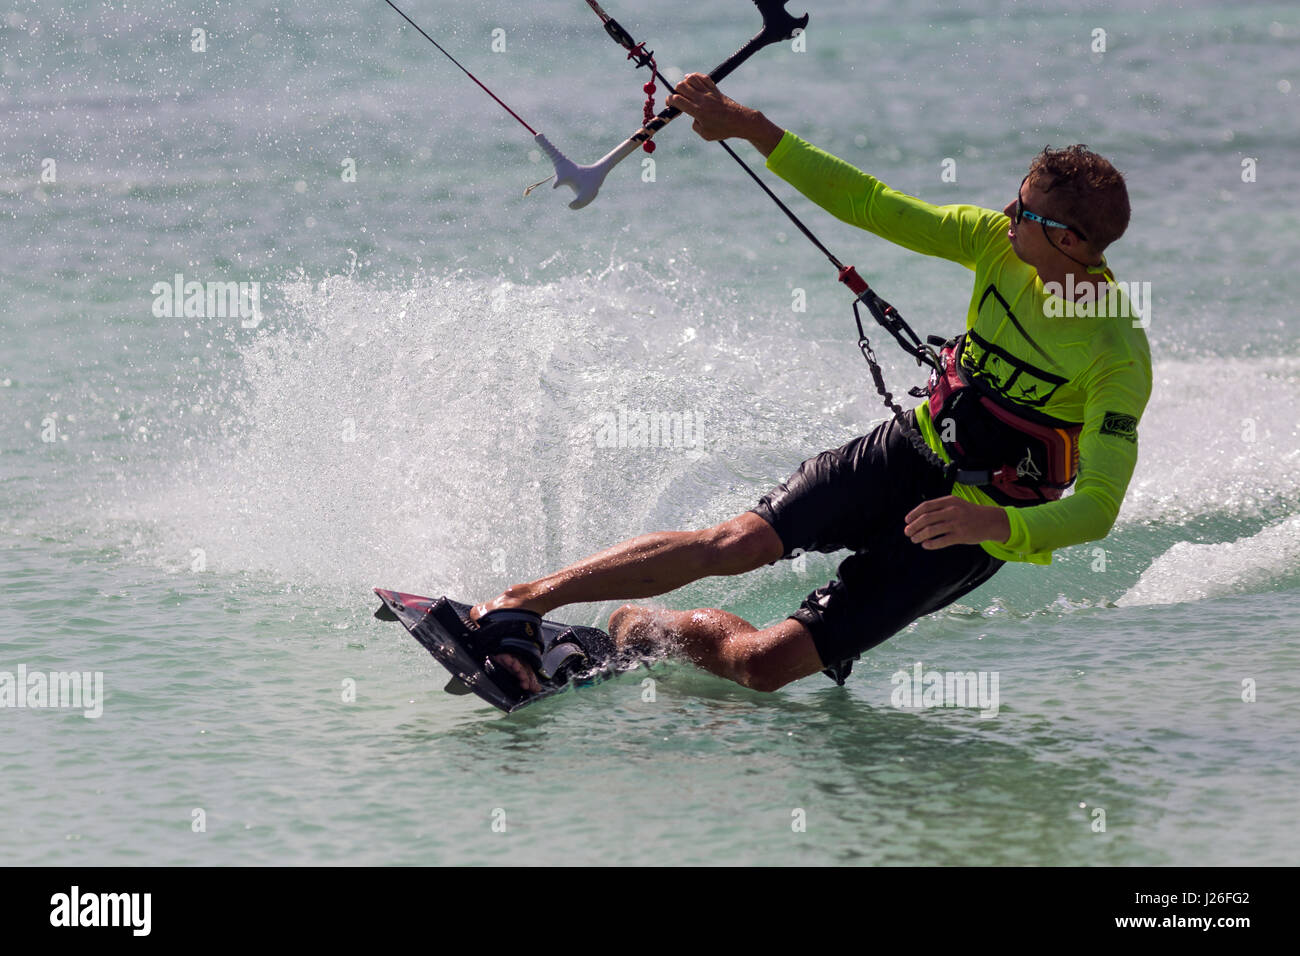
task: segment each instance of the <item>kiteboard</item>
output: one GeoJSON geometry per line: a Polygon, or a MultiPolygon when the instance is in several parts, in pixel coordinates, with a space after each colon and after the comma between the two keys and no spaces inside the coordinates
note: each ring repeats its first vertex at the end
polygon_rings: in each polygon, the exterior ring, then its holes
{"type": "Polygon", "coordinates": [[[456,695],[474,694],[507,713],[574,687],[592,685],[638,666],[640,657],[619,654],[616,643],[605,631],[592,627],[571,625],[549,620],[542,620],[543,653],[538,678],[542,691],[535,693],[520,689],[512,675],[492,663],[476,641],[476,626],[469,617],[471,606],[444,597],[432,598],[377,588],[373,589],[383,603],[374,616],[381,620],[399,622],[453,677],[443,690],[456,695]]]}

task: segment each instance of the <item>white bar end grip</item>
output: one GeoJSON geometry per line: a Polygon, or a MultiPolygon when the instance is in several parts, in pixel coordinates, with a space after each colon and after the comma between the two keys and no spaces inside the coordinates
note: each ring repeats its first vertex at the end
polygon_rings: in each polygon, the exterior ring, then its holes
{"type": "Polygon", "coordinates": [[[535,141],[556,167],[553,188],[565,185],[573,189],[576,195],[575,199],[568,204],[570,209],[581,209],[594,200],[605,179],[613,167],[637,149],[640,143],[630,138],[593,164],[585,166],[575,164],[561,153],[542,133],[535,135],[535,141]]]}

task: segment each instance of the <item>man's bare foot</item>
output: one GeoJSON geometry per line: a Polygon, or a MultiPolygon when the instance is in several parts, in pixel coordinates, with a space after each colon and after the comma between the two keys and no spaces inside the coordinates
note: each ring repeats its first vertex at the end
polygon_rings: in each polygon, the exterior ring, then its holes
{"type": "MultiPolygon", "coordinates": [[[[529,693],[540,693],[542,688],[536,674],[527,664],[510,654],[498,654],[491,657],[492,662],[512,673],[522,688],[529,693]]],[[[472,620],[476,621],[489,611],[509,607],[521,607],[520,603],[511,601],[503,594],[489,601],[472,607],[469,615],[472,620]]]]}
{"type": "Polygon", "coordinates": [[[470,615],[471,620],[475,620],[491,611],[513,608],[532,611],[540,615],[544,615],[554,608],[550,606],[537,603],[530,599],[522,586],[512,586],[491,600],[480,603],[471,608],[470,615]]]}
{"type": "Polygon", "coordinates": [[[493,655],[491,659],[496,665],[505,669],[512,673],[522,688],[530,693],[540,693],[542,688],[536,674],[523,662],[512,655],[506,654],[493,655]]]}

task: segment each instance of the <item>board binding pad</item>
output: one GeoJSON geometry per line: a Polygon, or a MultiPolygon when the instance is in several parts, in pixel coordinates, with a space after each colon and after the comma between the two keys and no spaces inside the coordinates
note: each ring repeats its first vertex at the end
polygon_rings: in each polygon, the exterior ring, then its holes
{"type": "Polygon", "coordinates": [[[508,713],[574,686],[586,686],[631,669],[637,662],[619,659],[615,642],[607,633],[594,627],[576,626],[548,620],[542,621],[543,674],[537,675],[543,689],[538,693],[516,690],[513,678],[501,682],[494,678],[491,662],[486,662],[476,645],[474,625],[469,622],[470,606],[446,598],[432,598],[377,588],[373,589],[383,603],[374,616],[380,620],[399,621],[453,677],[444,690],[457,695],[472,693],[508,713]]]}

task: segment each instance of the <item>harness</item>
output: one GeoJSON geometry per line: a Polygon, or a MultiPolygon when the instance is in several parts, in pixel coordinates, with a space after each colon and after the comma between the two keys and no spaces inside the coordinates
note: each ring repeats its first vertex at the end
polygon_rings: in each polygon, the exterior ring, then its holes
{"type": "Polygon", "coordinates": [[[1079,461],[1078,439],[1083,425],[1060,420],[1000,397],[969,370],[961,357],[967,335],[963,334],[943,344],[939,367],[932,370],[926,392],[932,421],[945,450],[966,474],[959,481],[982,487],[994,500],[1005,505],[1021,506],[1059,499],[1077,476],[1079,461]]]}
{"type": "Polygon", "coordinates": [[[879,394],[917,453],[952,482],[981,487],[992,499],[1003,505],[1024,506],[1058,499],[1078,476],[1078,438],[1083,426],[1040,413],[997,395],[962,363],[962,350],[968,333],[946,341],[930,335],[924,343],[896,309],[877,295],[851,266],[841,268],[839,277],[856,295],[853,306],[859,346],[879,394]],[[922,434],[905,419],[903,411],[887,388],[858,310],[861,302],[904,351],[931,370],[927,387],[909,389],[910,396],[928,399],[931,420],[950,461],[946,462],[929,447],[922,434]]]}

